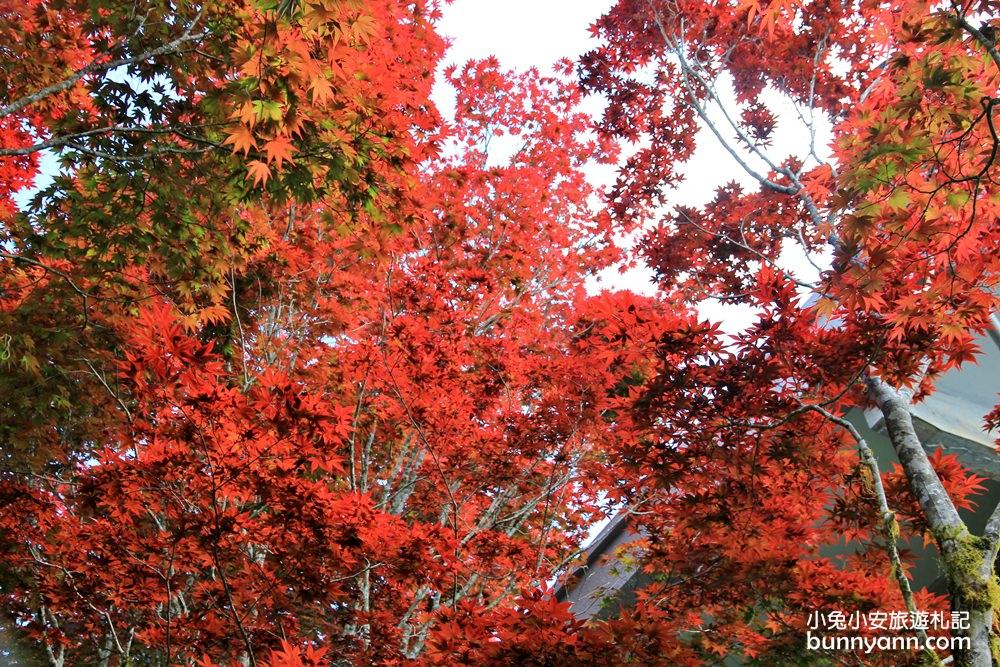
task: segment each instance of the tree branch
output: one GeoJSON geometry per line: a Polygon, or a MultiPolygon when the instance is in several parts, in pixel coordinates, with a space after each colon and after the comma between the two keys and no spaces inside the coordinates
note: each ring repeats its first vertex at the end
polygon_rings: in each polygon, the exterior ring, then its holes
{"type": "Polygon", "coordinates": [[[954,18],[956,24],[975,38],[986,50],[999,69],[1000,67],[1000,51],[997,50],[996,43],[990,39],[979,29],[974,26],[961,14],[954,18]]]}
{"type": "MultiPolygon", "coordinates": [[[[881,528],[886,544],[886,551],[891,562],[892,574],[898,585],[907,609],[912,614],[918,611],[910,584],[903,567],[897,544],[898,526],[895,513],[889,507],[878,463],[873,451],[856,427],[849,421],[819,406],[813,405],[804,406],[808,409],[817,413],[848,431],[857,443],[860,458],[862,462],[870,471],[881,517],[881,528]]],[[[923,645],[927,647],[927,636],[925,631],[919,628],[915,630],[923,641],[923,645]]],[[[933,649],[925,648],[929,653],[935,656],[933,649]]]]}
{"type": "Polygon", "coordinates": [[[184,43],[204,38],[208,33],[192,34],[192,30],[198,22],[204,9],[202,9],[179,37],[159,47],[145,51],[135,56],[117,59],[103,63],[95,61],[79,70],[61,81],[41,89],[31,94],[22,97],[7,105],[0,108],[0,119],[10,115],[51,95],[67,90],[88,75],[110,71],[120,67],[143,62],[155,57],[173,52],[184,43]]]}
{"type": "Polygon", "coordinates": [[[878,377],[869,376],[866,380],[869,395],[883,414],[890,440],[899,458],[911,488],[932,531],[936,536],[966,527],[931,463],[914,429],[909,404],[897,391],[878,377]]]}

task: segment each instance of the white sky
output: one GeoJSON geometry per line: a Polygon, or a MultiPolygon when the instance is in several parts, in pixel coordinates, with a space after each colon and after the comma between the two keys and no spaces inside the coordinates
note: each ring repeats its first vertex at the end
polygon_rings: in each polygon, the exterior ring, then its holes
{"type": "MultiPolygon", "coordinates": [[[[462,64],[468,60],[495,55],[503,66],[520,69],[534,66],[545,72],[560,58],[575,58],[597,45],[587,28],[614,3],[608,0],[510,0],[501,3],[479,0],[457,0],[444,7],[444,15],[439,25],[440,31],[452,41],[444,64],[462,64]]],[[[671,204],[700,205],[711,200],[717,187],[729,181],[737,181],[749,189],[756,189],[756,182],[744,172],[707,131],[703,130],[698,139],[698,148],[685,170],[686,181],[670,195],[671,204]]],[[[770,156],[780,159],[793,152],[801,154],[808,145],[808,133],[789,105],[784,103],[770,156]]],[[[602,289],[626,289],[645,294],[653,293],[652,274],[648,269],[638,268],[621,275],[618,271],[606,271],[590,287],[595,291],[602,289]]],[[[749,309],[706,302],[700,309],[705,317],[721,321],[725,331],[737,331],[749,325],[754,315],[749,309]]],[[[780,263],[803,279],[810,281],[816,279],[816,270],[803,258],[783,257],[780,263]]],[[[439,83],[434,92],[435,102],[446,115],[453,107],[453,94],[446,84],[439,83]]],[[[595,183],[604,185],[610,182],[614,172],[595,168],[588,173],[595,183]]],[[[588,100],[585,108],[597,118],[603,101],[595,97],[588,100]]],[[[821,139],[828,137],[827,128],[821,128],[821,139]]]]}

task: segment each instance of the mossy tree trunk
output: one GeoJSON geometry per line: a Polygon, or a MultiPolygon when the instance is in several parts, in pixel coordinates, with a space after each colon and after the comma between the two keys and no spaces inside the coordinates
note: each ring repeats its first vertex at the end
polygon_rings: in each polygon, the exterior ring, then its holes
{"type": "Polygon", "coordinates": [[[1000,531],[1000,508],[994,511],[983,537],[972,535],[940,480],[915,432],[910,407],[910,397],[877,378],[867,379],[869,395],[881,411],[890,440],[904,470],[911,491],[918,502],[936,541],[950,593],[952,610],[969,613],[968,629],[953,629],[953,636],[968,638],[969,647],[958,645],[955,652],[955,664],[961,667],[1000,667],[1000,642],[993,628],[996,609],[1000,608],[1000,590],[994,568],[1000,531]]]}

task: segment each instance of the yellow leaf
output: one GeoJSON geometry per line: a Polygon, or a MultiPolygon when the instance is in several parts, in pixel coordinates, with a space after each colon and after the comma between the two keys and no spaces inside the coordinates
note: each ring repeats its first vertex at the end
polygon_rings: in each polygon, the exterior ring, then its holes
{"type": "Polygon", "coordinates": [[[209,324],[224,323],[230,320],[232,316],[231,312],[226,307],[219,305],[215,305],[204,308],[198,314],[199,321],[204,324],[209,324]]]}
{"type": "Polygon", "coordinates": [[[352,30],[355,37],[364,43],[369,42],[371,37],[375,35],[377,31],[377,24],[374,18],[368,15],[360,15],[352,26],[352,30]]]}
{"type": "Polygon", "coordinates": [[[833,299],[827,297],[823,297],[818,300],[814,306],[814,308],[818,316],[828,318],[834,311],[837,304],[833,299]]]}
{"type": "Polygon", "coordinates": [[[888,204],[890,208],[898,210],[905,209],[910,202],[910,198],[908,194],[905,190],[897,188],[888,199],[888,204]]]}
{"type": "Polygon", "coordinates": [[[32,375],[37,376],[41,375],[41,367],[36,357],[30,354],[23,354],[20,360],[21,366],[32,375]]]}

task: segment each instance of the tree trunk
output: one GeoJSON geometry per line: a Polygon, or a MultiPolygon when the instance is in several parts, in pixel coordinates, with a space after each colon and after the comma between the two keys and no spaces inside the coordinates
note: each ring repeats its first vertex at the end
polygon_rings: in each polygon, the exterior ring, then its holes
{"type": "Polygon", "coordinates": [[[918,501],[938,546],[949,587],[952,611],[969,612],[968,629],[952,629],[952,636],[969,639],[969,647],[955,646],[955,664],[961,667],[1000,667],[995,654],[1000,645],[993,631],[994,611],[1000,598],[1000,592],[993,566],[992,551],[987,540],[971,534],[941,482],[915,432],[908,398],[881,380],[873,377],[867,380],[869,394],[882,413],[887,431],[907,478],[911,492],[918,501]]]}

